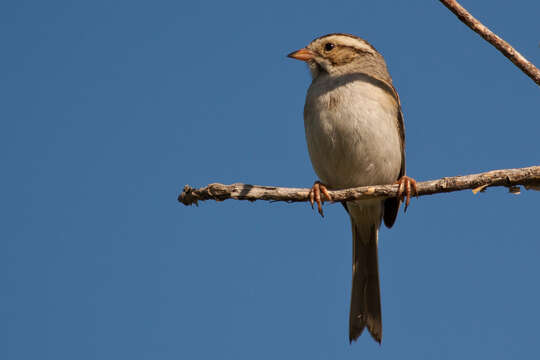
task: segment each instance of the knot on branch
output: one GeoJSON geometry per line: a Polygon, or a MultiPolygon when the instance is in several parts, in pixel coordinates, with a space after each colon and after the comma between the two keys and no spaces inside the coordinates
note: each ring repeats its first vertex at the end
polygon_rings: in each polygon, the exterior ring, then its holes
{"type": "Polygon", "coordinates": [[[193,205],[194,204],[198,206],[198,202],[199,198],[198,197],[194,192],[195,189],[188,185],[185,185],[182,192],[178,197],[178,201],[182,203],[187,206],[189,205],[193,205]]]}

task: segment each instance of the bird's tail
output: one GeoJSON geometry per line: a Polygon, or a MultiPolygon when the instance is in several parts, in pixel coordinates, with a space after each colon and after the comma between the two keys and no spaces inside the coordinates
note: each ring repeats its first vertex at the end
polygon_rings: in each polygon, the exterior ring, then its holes
{"type": "Polygon", "coordinates": [[[378,226],[373,224],[358,224],[351,218],[352,225],[353,245],[353,266],[351,299],[349,333],[349,338],[350,342],[357,339],[361,334],[364,328],[367,327],[371,335],[377,342],[381,343],[382,337],[382,324],[378,262],[378,226]]]}

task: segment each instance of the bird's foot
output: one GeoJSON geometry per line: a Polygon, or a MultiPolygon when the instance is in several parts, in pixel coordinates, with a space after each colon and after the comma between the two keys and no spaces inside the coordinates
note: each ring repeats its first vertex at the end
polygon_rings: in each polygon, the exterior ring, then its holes
{"type": "Polygon", "coordinates": [[[397,197],[405,201],[404,213],[406,211],[409,205],[410,201],[411,195],[418,196],[416,181],[414,179],[404,175],[399,179],[395,183],[399,185],[398,188],[398,193],[397,197]]]}
{"type": "Polygon", "coordinates": [[[322,203],[324,203],[324,198],[321,198],[321,192],[329,202],[332,202],[332,199],[325,185],[319,181],[315,181],[315,182],[310,190],[309,195],[309,200],[313,210],[314,203],[316,202],[318,207],[318,211],[321,216],[324,217],[322,206],[322,203]]]}

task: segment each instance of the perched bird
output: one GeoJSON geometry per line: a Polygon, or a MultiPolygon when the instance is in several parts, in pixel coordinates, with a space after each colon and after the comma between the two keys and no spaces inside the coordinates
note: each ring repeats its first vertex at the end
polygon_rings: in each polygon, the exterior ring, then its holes
{"type": "Polygon", "coordinates": [[[402,198],[406,197],[408,206],[411,193],[416,192],[416,182],[405,175],[405,145],[403,117],[399,97],[393,85],[384,58],[367,41],[352,35],[336,33],[323,36],[314,40],[306,47],[287,55],[292,58],[307,62],[312,76],[312,82],[308,90],[304,110],[304,125],[309,154],[314,169],[320,180],[315,182],[310,193],[311,203],[317,202],[319,213],[323,215],[321,201],[332,200],[327,190],[372,185],[399,183],[399,196],[393,198],[343,202],[343,205],[350,216],[353,240],[353,262],[349,333],[350,342],[357,339],[366,326],[374,339],[380,343],[382,339],[382,326],[380,292],[378,268],[378,232],[382,219],[388,228],[394,224],[402,198]]]}

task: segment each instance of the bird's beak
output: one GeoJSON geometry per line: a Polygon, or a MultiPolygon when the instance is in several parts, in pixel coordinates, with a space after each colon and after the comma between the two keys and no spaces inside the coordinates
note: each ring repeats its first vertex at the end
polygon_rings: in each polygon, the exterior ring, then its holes
{"type": "Polygon", "coordinates": [[[303,61],[307,61],[313,59],[315,55],[312,51],[306,48],[304,48],[297,51],[291,53],[287,55],[288,57],[299,60],[303,61]]]}

